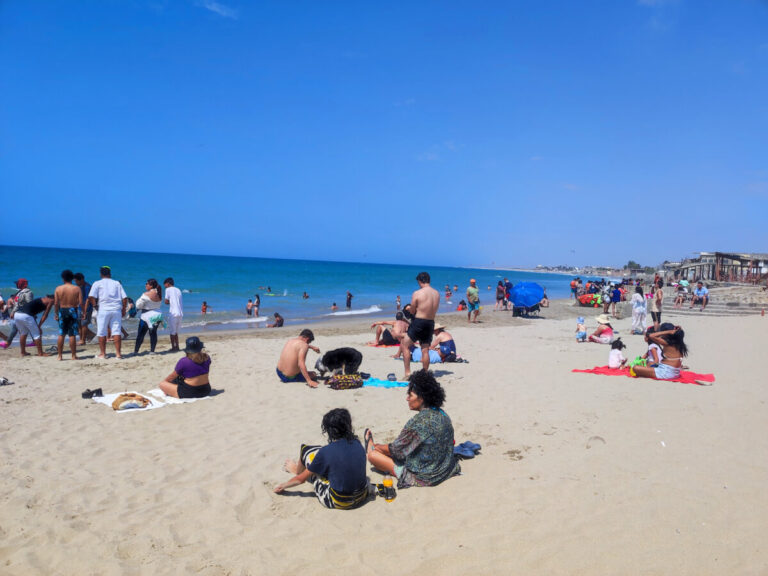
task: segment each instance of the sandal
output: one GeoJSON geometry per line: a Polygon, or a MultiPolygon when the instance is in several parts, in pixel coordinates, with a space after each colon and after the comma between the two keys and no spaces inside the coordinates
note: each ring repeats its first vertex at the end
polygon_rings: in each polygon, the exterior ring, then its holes
{"type": "Polygon", "coordinates": [[[364,437],[366,453],[370,452],[369,448],[369,444],[374,445],[372,434],[369,428],[366,428],[364,432],[364,437]]]}

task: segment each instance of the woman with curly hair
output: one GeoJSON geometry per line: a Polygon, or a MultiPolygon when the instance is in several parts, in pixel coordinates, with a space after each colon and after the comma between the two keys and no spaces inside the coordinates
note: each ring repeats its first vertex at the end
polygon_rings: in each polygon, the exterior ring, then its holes
{"type": "Polygon", "coordinates": [[[460,465],[453,452],[454,440],[454,432],[451,419],[441,408],[445,400],[445,392],[431,372],[420,370],[410,375],[407,393],[407,402],[410,409],[417,412],[407,423],[395,441],[389,444],[375,444],[370,430],[366,430],[364,436],[368,460],[375,468],[392,475],[398,479],[398,487],[403,488],[411,486],[430,486],[435,485],[460,472],[460,465]]]}
{"type": "Polygon", "coordinates": [[[325,414],[322,420],[321,430],[327,435],[329,442],[326,446],[315,446],[301,445],[299,461],[288,459],[285,463],[285,470],[296,475],[291,479],[274,487],[274,493],[281,493],[287,488],[297,486],[307,481],[312,482],[317,499],[327,508],[350,509],[358,506],[367,500],[369,493],[366,472],[366,461],[364,449],[355,435],[352,426],[351,416],[348,410],[341,408],[336,408],[325,414]]]}

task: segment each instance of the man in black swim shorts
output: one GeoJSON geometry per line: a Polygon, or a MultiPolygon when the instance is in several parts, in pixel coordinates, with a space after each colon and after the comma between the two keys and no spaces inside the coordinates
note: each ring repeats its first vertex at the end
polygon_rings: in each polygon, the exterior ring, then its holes
{"type": "Polygon", "coordinates": [[[405,380],[410,376],[411,346],[417,341],[422,350],[422,366],[426,372],[429,367],[429,348],[431,343],[434,326],[434,321],[439,305],[439,292],[430,286],[430,275],[426,272],[420,272],[416,279],[419,284],[420,288],[411,295],[410,311],[413,315],[410,326],[401,343],[401,350],[404,362],[405,380]]]}

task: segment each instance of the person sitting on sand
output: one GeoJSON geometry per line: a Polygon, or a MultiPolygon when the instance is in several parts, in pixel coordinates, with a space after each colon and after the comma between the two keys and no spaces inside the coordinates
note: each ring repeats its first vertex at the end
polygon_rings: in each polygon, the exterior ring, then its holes
{"type": "Polygon", "coordinates": [[[321,430],[327,435],[329,443],[325,446],[317,446],[301,445],[299,461],[288,459],[285,463],[285,470],[296,475],[289,480],[276,486],[273,492],[281,494],[285,489],[297,486],[308,481],[312,483],[318,500],[328,509],[352,509],[364,503],[369,497],[369,483],[366,474],[366,460],[365,451],[353,431],[350,412],[343,408],[336,408],[325,414],[322,420],[321,430]]]}
{"type": "Polygon", "coordinates": [[[544,308],[548,308],[549,306],[549,300],[546,293],[546,289],[545,288],[541,301],[539,302],[539,306],[544,308]]]}
{"type": "Polygon", "coordinates": [[[269,328],[274,328],[283,327],[284,323],[284,319],[279,313],[275,312],[273,316],[274,316],[274,320],[275,319],[273,323],[268,323],[267,326],[269,328]]]}
{"type": "Polygon", "coordinates": [[[688,354],[688,350],[684,340],[684,332],[680,326],[675,326],[670,323],[663,323],[658,331],[653,332],[648,335],[649,339],[661,347],[662,355],[660,363],[655,367],[649,367],[635,366],[630,368],[630,376],[637,377],[654,378],[660,380],[673,380],[679,378],[683,360],[688,354]]]}
{"type": "Polygon", "coordinates": [[[371,328],[376,327],[376,334],[373,346],[399,346],[403,337],[406,333],[408,329],[409,323],[405,320],[403,312],[397,312],[394,321],[379,321],[372,324],[371,328]],[[391,329],[383,328],[384,325],[391,326],[391,329]]]}
{"type": "Polygon", "coordinates": [[[199,398],[209,396],[211,392],[211,388],[209,380],[209,373],[211,362],[209,355],[204,352],[204,344],[198,337],[192,336],[186,339],[186,346],[184,350],[186,356],[178,361],[173,372],[167,376],[165,380],[159,384],[159,388],[168,396],[179,398],[199,398]]]}
{"type": "Polygon", "coordinates": [[[661,348],[658,344],[651,340],[650,336],[656,329],[652,326],[647,328],[645,335],[645,341],[648,345],[648,349],[642,358],[646,360],[646,365],[652,367],[656,367],[659,363],[662,357],[661,348]]]}
{"type": "Polygon", "coordinates": [[[290,339],[284,346],[278,361],[276,372],[282,382],[306,382],[310,387],[315,388],[319,385],[316,381],[317,376],[315,372],[308,371],[306,365],[306,356],[309,349],[319,353],[320,349],[310,344],[314,339],[313,331],[305,329],[300,332],[298,337],[290,339]]]}
{"type": "Polygon", "coordinates": [[[628,359],[623,356],[622,351],[626,347],[619,337],[611,345],[611,350],[609,354],[609,361],[608,366],[615,369],[624,367],[628,359]]]}
{"type": "Polygon", "coordinates": [[[452,362],[456,361],[456,347],[455,342],[451,334],[447,332],[444,326],[436,322],[434,329],[435,338],[432,342],[431,349],[436,350],[439,354],[442,362],[452,362]]]}
{"type": "Polygon", "coordinates": [[[598,326],[595,332],[588,337],[588,341],[603,344],[612,344],[614,333],[607,314],[601,314],[596,319],[598,326]]]}
{"type": "Polygon", "coordinates": [[[460,472],[460,465],[453,452],[454,440],[454,432],[450,417],[441,409],[445,399],[445,392],[431,372],[420,370],[410,375],[407,393],[407,401],[409,409],[418,412],[407,423],[395,441],[389,444],[375,444],[371,430],[365,430],[364,437],[368,461],[376,468],[397,478],[399,488],[414,486],[431,486],[436,485],[460,472]]]}

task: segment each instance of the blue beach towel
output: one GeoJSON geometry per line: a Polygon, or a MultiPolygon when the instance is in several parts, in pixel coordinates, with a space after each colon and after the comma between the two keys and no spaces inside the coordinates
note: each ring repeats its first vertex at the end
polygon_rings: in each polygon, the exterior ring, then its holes
{"type": "Polygon", "coordinates": [[[408,387],[408,382],[398,381],[383,380],[371,377],[363,381],[363,387],[371,387],[392,388],[408,387]]]}
{"type": "MultiPolygon", "coordinates": [[[[429,349],[429,353],[430,363],[434,364],[443,362],[440,355],[437,351],[429,349]]],[[[412,353],[412,361],[416,362],[420,362],[422,358],[422,351],[420,348],[416,348],[412,353]]]]}

